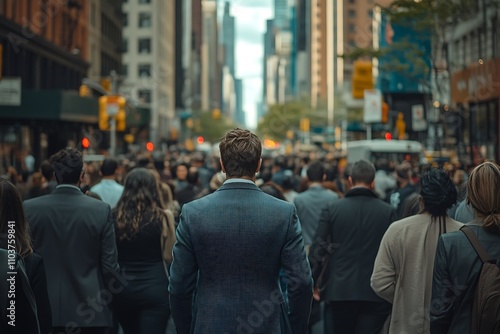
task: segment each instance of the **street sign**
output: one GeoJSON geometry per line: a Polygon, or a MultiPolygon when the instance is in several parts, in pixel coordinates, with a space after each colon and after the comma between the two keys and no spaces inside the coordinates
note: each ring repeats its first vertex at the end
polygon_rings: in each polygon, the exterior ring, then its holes
{"type": "Polygon", "coordinates": [[[4,76],[0,82],[0,105],[19,106],[21,105],[21,77],[13,77],[9,78],[4,76]]]}
{"type": "Polygon", "coordinates": [[[380,123],[382,120],[382,95],[380,90],[376,89],[364,90],[364,118],[363,116],[364,123],[380,123]]]}
{"type": "Polygon", "coordinates": [[[424,118],[424,109],[423,105],[419,104],[420,105],[413,105],[412,108],[412,130],[415,131],[425,131],[427,128],[427,123],[425,119],[424,118]]]}

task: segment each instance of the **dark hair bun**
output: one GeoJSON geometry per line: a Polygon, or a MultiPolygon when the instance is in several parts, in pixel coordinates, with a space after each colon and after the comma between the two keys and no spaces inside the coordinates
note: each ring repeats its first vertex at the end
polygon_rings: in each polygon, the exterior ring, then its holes
{"type": "Polygon", "coordinates": [[[449,175],[444,170],[433,168],[421,175],[420,182],[420,193],[423,199],[425,210],[429,212],[433,216],[442,216],[446,215],[446,211],[457,202],[457,189],[449,175]]]}

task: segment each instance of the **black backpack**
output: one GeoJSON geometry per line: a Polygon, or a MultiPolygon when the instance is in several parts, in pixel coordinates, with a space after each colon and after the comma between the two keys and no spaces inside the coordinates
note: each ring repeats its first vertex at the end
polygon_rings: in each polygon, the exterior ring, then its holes
{"type": "Polygon", "coordinates": [[[479,276],[475,290],[472,311],[472,334],[487,334],[500,333],[500,267],[495,259],[491,258],[488,253],[470,227],[464,225],[460,230],[465,234],[483,263],[479,276]]]}

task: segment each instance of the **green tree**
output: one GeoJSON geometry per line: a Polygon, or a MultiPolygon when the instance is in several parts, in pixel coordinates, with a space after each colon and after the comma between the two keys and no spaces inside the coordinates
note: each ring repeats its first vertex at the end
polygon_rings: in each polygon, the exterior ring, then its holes
{"type": "Polygon", "coordinates": [[[193,111],[193,121],[194,125],[192,130],[193,136],[202,136],[206,140],[212,143],[218,142],[224,135],[228,131],[238,126],[231,120],[223,115],[219,118],[214,118],[213,113],[200,111],[193,111]]]}

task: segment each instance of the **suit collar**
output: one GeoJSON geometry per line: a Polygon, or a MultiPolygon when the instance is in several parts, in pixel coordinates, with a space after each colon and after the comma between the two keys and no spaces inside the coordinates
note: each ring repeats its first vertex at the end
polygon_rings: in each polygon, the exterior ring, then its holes
{"type": "Polygon", "coordinates": [[[53,190],[51,194],[79,194],[83,195],[83,193],[80,188],[77,187],[77,186],[66,184],[62,184],[60,185],[59,185],[53,190]]]}
{"type": "Polygon", "coordinates": [[[356,188],[354,188],[349,191],[345,194],[345,198],[346,197],[364,196],[378,198],[377,194],[373,191],[371,189],[360,187],[356,188]]]}
{"type": "Polygon", "coordinates": [[[257,185],[252,182],[225,182],[217,191],[229,190],[236,189],[246,189],[251,190],[262,191],[257,185]]]}

